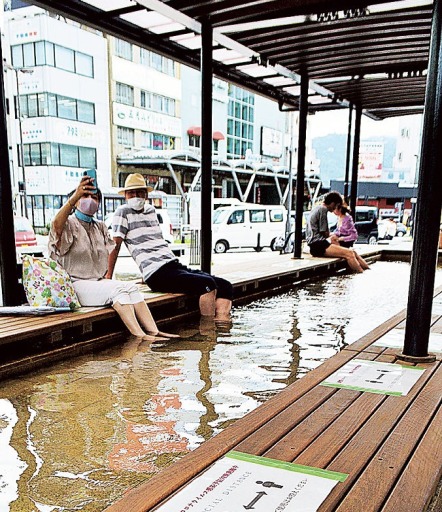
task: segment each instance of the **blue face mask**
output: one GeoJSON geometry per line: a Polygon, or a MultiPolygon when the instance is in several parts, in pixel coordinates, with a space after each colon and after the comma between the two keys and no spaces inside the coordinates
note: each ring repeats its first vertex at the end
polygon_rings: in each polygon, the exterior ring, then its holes
{"type": "Polygon", "coordinates": [[[75,216],[80,220],[85,222],[90,223],[93,221],[93,216],[92,216],[85,214],[77,209],[75,211],[75,216]]]}

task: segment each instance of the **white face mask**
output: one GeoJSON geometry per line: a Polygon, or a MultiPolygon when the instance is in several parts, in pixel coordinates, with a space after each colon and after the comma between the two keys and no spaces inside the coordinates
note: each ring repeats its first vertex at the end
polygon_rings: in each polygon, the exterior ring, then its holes
{"type": "Polygon", "coordinates": [[[144,209],[145,202],[145,198],[133,197],[131,199],[130,197],[127,201],[128,206],[133,209],[138,211],[144,209]]]}

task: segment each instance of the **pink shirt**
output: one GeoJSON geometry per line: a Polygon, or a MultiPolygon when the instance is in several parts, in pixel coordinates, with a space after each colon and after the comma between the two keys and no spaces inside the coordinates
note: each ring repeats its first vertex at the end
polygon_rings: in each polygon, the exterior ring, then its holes
{"type": "Polygon", "coordinates": [[[358,233],[355,227],[352,216],[347,213],[343,216],[338,218],[338,223],[337,228],[334,233],[336,235],[341,238],[347,242],[356,241],[358,237],[358,233]]]}

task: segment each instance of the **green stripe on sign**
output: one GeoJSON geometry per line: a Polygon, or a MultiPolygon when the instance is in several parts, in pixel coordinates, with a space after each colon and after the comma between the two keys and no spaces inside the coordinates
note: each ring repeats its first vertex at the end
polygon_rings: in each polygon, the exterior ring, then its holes
{"type": "Polygon", "coordinates": [[[278,460],[257,456],[235,451],[231,451],[226,454],[225,457],[229,458],[276,468],[282,469],[299,473],[306,474],[343,482],[349,476],[347,474],[306,466],[300,465],[278,460]]]}
{"type": "Polygon", "coordinates": [[[323,381],[319,385],[330,387],[346,389],[358,391],[363,392],[369,392],[377,394],[389,395],[394,396],[403,396],[403,392],[397,392],[385,390],[372,389],[372,388],[347,385],[332,383],[328,383],[327,381],[323,381]]]}

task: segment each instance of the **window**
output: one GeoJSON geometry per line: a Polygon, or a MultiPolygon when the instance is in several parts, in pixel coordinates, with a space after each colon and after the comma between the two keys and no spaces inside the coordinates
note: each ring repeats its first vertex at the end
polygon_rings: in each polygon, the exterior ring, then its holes
{"type": "Polygon", "coordinates": [[[174,61],[150,51],[142,48],[140,50],[140,62],[161,72],[176,77],[175,65],[174,61]]]}
{"type": "Polygon", "coordinates": [[[20,115],[28,117],[45,117],[50,116],[73,120],[93,124],[95,124],[95,104],[49,93],[40,93],[20,96],[20,115]]]}
{"type": "Polygon", "coordinates": [[[244,210],[237,210],[231,214],[228,220],[227,224],[231,224],[244,223],[244,210]]]}
{"type": "Polygon", "coordinates": [[[282,210],[270,210],[269,213],[270,222],[283,222],[283,214],[282,210]]]}
{"type": "Polygon", "coordinates": [[[175,143],[176,138],[170,136],[143,131],[141,133],[141,147],[143,148],[159,150],[167,150],[174,149],[175,143]]]}
{"type": "Polygon", "coordinates": [[[89,77],[93,77],[93,57],[71,49],[45,41],[36,41],[38,42],[28,43],[11,47],[12,63],[15,68],[32,67],[46,65],[54,67],[89,77]]]}
{"type": "Polygon", "coordinates": [[[130,147],[134,147],[134,130],[129,128],[121,127],[117,127],[117,142],[122,145],[125,146],[130,147]]]}
{"type": "Polygon", "coordinates": [[[131,86],[117,82],[116,85],[116,98],[117,102],[128,105],[133,106],[134,104],[134,88],[131,86]]]}
{"type": "Polygon", "coordinates": [[[81,147],[63,144],[51,143],[36,143],[34,144],[23,144],[23,154],[25,166],[36,165],[34,166],[45,165],[61,165],[69,167],[85,167],[96,168],[96,148],[81,147]]]}
{"type": "Polygon", "coordinates": [[[253,149],[253,131],[254,109],[254,96],[249,92],[230,84],[229,89],[228,122],[227,120],[227,154],[229,158],[239,158],[244,157],[247,149],[253,149]]]}
{"type": "Polygon", "coordinates": [[[198,148],[200,147],[200,141],[201,137],[198,135],[189,135],[189,147],[193,147],[198,148]]]}
{"type": "Polygon", "coordinates": [[[265,210],[250,210],[250,222],[253,223],[265,223],[266,221],[266,214],[265,210]]]}
{"type": "Polygon", "coordinates": [[[115,41],[115,55],[124,59],[132,61],[133,59],[133,45],[130,43],[126,41],[116,38],[115,41]]]}
{"type": "Polygon", "coordinates": [[[175,99],[163,96],[157,94],[142,90],[140,100],[141,107],[157,112],[163,113],[168,115],[175,116],[175,99]]]}
{"type": "Polygon", "coordinates": [[[55,67],[66,70],[66,71],[75,72],[75,60],[74,51],[68,48],[63,47],[55,44],[55,67]]]}

